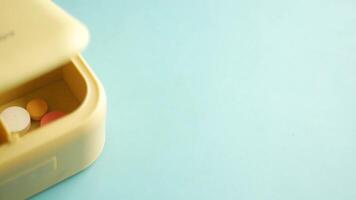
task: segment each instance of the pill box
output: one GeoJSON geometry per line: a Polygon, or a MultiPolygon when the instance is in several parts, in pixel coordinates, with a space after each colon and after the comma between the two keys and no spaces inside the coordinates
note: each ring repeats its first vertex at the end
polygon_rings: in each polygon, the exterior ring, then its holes
{"type": "Polygon", "coordinates": [[[22,199],[27,198],[83,170],[96,160],[103,148],[106,110],[106,99],[103,88],[91,69],[80,54],[87,44],[88,40],[88,31],[83,25],[60,8],[51,1],[41,0],[0,0],[0,112],[11,106],[19,106],[25,108],[30,99],[41,98],[47,101],[49,110],[57,110],[67,114],[63,117],[42,127],[37,121],[33,121],[29,130],[24,133],[11,133],[1,119],[0,121],[0,199],[22,199]]]}

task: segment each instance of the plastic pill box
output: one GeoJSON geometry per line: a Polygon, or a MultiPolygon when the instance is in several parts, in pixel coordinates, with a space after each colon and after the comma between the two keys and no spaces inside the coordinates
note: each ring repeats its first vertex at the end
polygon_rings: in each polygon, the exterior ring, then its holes
{"type": "Polygon", "coordinates": [[[83,25],[57,6],[53,2],[45,0],[0,0],[0,112],[11,106],[19,106],[25,108],[27,103],[32,99],[38,98],[45,99],[50,110],[59,110],[67,114],[56,121],[41,127],[37,121],[33,121],[29,130],[24,133],[11,133],[4,122],[0,119],[0,199],[23,199],[33,195],[88,167],[99,156],[104,144],[104,134],[106,110],[106,99],[103,88],[94,74],[80,54],[87,44],[88,40],[88,31],[83,25]]]}

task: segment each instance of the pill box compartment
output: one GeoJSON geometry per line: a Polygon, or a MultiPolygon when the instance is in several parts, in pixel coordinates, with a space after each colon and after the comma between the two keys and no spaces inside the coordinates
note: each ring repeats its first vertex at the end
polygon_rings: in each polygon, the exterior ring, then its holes
{"type": "Polygon", "coordinates": [[[85,26],[59,7],[53,1],[33,0],[29,1],[17,0],[1,0],[0,13],[1,32],[9,36],[0,41],[0,111],[13,105],[25,107],[26,103],[33,98],[43,98],[48,102],[50,111],[58,110],[67,113],[65,116],[40,128],[38,122],[32,121],[31,129],[26,133],[10,133],[0,119],[0,199],[26,199],[31,196],[86,168],[97,159],[104,145],[105,132],[106,100],[103,88],[87,64],[79,54],[87,46],[89,39],[89,32],[85,26]]]}
{"type": "MultiPolygon", "coordinates": [[[[49,111],[61,111],[67,114],[69,114],[76,110],[80,106],[84,99],[86,92],[86,86],[84,78],[75,66],[70,62],[36,79],[18,86],[18,87],[0,94],[0,112],[11,106],[19,106],[25,108],[27,103],[32,99],[37,98],[41,98],[48,102],[49,111]]],[[[22,137],[39,128],[39,121],[33,120],[32,121],[30,130],[25,133],[21,133],[21,135],[14,135],[7,133],[3,133],[1,138],[4,142],[9,140],[9,138],[18,136],[22,137]]]]}
{"type": "Polygon", "coordinates": [[[42,98],[46,100],[49,106],[50,111],[56,110],[66,112],[65,116],[47,125],[40,127],[38,122],[32,120],[31,128],[28,132],[19,134],[13,134],[6,130],[6,126],[0,121],[0,199],[14,199],[28,197],[76,173],[89,166],[99,156],[104,144],[104,136],[106,108],[106,98],[102,86],[85,62],[80,56],[74,56],[69,62],[30,81],[23,83],[0,94],[0,111],[10,106],[18,106],[25,107],[28,101],[34,98],[42,98]]]}

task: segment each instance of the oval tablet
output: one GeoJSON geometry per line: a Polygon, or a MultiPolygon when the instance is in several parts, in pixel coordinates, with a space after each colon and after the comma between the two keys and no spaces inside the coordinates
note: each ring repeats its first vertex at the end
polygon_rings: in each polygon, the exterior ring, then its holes
{"type": "Polygon", "coordinates": [[[66,114],[65,113],[58,111],[53,111],[48,113],[43,116],[40,122],[40,126],[44,126],[45,125],[62,117],[66,114]]]}
{"type": "Polygon", "coordinates": [[[5,109],[1,114],[1,118],[5,125],[9,130],[12,133],[20,133],[27,132],[29,129],[31,125],[31,121],[29,113],[23,108],[21,107],[16,106],[12,106],[5,109]]]}
{"type": "Polygon", "coordinates": [[[34,99],[30,101],[27,104],[26,108],[30,115],[33,120],[40,120],[48,110],[48,105],[46,101],[42,99],[34,99]]]}

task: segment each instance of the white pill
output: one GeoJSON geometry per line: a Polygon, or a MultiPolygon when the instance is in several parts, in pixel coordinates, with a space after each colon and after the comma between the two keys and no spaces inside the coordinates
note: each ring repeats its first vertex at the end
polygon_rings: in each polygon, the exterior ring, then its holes
{"type": "Polygon", "coordinates": [[[5,109],[1,114],[1,118],[6,127],[8,128],[10,132],[15,133],[21,133],[26,132],[30,129],[31,123],[31,119],[29,113],[24,108],[16,106],[12,106],[5,109]]]}

